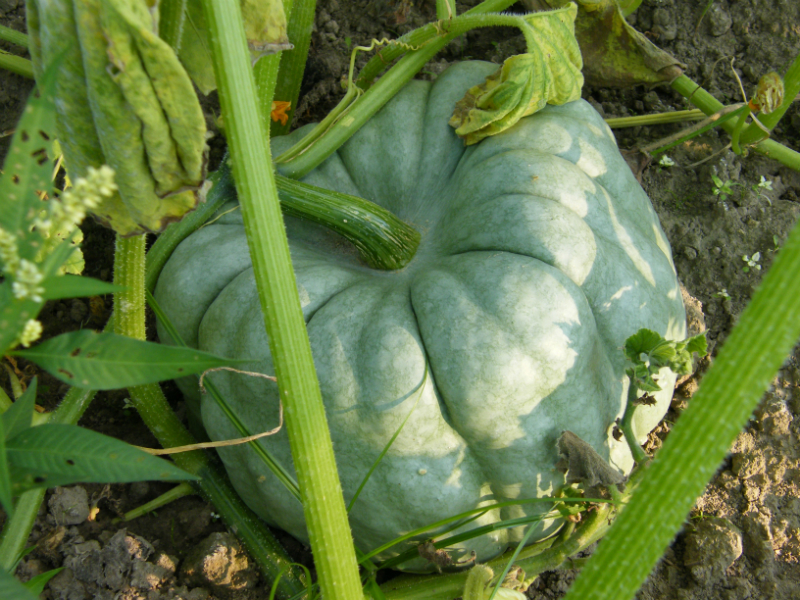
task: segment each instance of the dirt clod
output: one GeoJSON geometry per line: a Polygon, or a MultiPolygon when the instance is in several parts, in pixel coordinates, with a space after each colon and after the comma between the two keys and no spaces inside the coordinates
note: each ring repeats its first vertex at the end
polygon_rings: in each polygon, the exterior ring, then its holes
{"type": "Polygon", "coordinates": [[[66,526],[77,525],[85,521],[89,517],[90,509],[88,495],[85,489],[79,485],[73,487],[65,488],[59,487],[55,489],[48,502],[48,506],[50,513],[56,524],[66,526]]]}
{"type": "Polygon", "coordinates": [[[733,524],[724,519],[709,518],[700,520],[692,531],[686,535],[686,549],[684,555],[684,565],[689,568],[693,578],[701,585],[708,586],[713,584],[725,575],[726,570],[742,555],[742,534],[733,524]]]}
{"type": "Polygon", "coordinates": [[[225,595],[230,592],[247,589],[254,587],[258,579],[258,572],[255,567],[242,548],[235,536],[226,532],[212,534],[199,543],[186,558],[181,568],[181,576],[185,582],[191,585],[207,587],[216,593],[225,595]]]}

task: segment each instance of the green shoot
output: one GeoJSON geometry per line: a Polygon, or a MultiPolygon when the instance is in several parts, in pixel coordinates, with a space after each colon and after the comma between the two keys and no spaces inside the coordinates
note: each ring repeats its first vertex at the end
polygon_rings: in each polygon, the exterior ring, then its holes
{"type": "Polygon", "coordinates": [[[712,193],[716,196],[718,196],[721,202],[725,202],[729,196],[733,195],[733,187],[741,184],[728,179],[724,181],[715,174],[711,175],[714,186],[712,193]]]}

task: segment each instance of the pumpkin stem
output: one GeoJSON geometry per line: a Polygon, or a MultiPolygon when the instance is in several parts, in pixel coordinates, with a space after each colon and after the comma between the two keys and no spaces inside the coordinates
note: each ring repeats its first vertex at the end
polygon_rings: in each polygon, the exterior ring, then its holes
{"type": "Polygon", "coordinates": [[[321,224],[338,233],[353,243],[368,266],[383,270],[393,270],[402,268],[412,259],[419,245],[420,233],[384,208],[361,198],[320,188],[277,175],[276,180],[283,214],[305,219],[321,224]]]}

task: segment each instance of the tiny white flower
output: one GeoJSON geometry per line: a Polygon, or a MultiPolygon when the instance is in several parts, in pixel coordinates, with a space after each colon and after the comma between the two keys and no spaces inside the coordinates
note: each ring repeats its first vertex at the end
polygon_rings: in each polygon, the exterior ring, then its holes
{"type": "Polygon", "coordinates": [[[20,344],[25,347],[29,347],[31,343],[35,342],[41,335],[43,330],[42,325],[38,320],[31,319],[26,322],[20,337],[20,344]]]}
{"type": "Polygon", "coordinates": [[[671,167],[675,165],[675,163],[668,155],[664,155],[659,159],[658,164],[663,167],[671,167]]]}
{"type": "Polygon", "coordinates": [[[36,264],[26,259],[20,259],[18,268],[13,274],[15,280],[12,286],[12,290],[15,297],[20,300],[29,298],[35,302],[41,302],[44,289],[39,285],[44,277],[36,264]]]}

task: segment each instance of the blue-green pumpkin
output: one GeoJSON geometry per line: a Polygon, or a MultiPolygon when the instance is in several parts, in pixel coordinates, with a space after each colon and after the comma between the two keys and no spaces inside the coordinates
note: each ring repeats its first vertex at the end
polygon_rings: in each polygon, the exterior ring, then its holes
{"type": "MultiPolygon", "coordinates": [[[[611,435],[616,418],[622,415],[627,391],[622,344],[640,328],[648,327],[671,339],[685,338],[685,314],[668,243],[651,204],[620,155],[612,133],[592,107],[583,101],[548,107],[502,133],[467,148],[447,123],[457,100],[497,68],[486,62],[466,62],[451,67],[433,82],[412,81],[341,148],[302,181],[372,200],[417,228],[423,236],[417,254],[402,271],[376,271],[363,264],[350,244],[321,226],[286,218],[293,264],[346,501],[350,501],[368,470],[410,411],[412,415],[356,501],[350,516],[356,546],[366,552],[409,530],[494,501],[550,496],[564,485],[564,475],[556,469],[558,436],[566,429],[575,433],[624,474],[633,466],[628,447],[611,435]]],[[[240,213],[234,210],[193,234],[179,246],[162,272],[155,296],[191,346],[227,357],[256,359],[243,368],[272,374],[273,368],[240,213]]],[[[238,494],[265,520],[307,541],[301,506],[246,445],[219,450],[238,494]]],[[[278,420],[277,386],[256,378],[220,372],[212,377],[252,433],[272,429],[278,420]]],[[[456,557],[475,549],[479,562],[501,553],[524,532],[518,528],[502,530],[456,545],[456,557]]],[[[675,377],[665,370],[655,405],[638,407],[634,429],[642,440],[666,413],[675,377]]],[[[201,417],[212,440],[239,437],[212,399],[203,397],[201,417]]],[[[490,512],[461,529],[548,510],[536,503],[490,512]]],[[[288,440],[284,431],[260,442],[293,473],[288,440]]],[[[543,519],[530,541],[550,535],[561,525],[559,519],[543,519]]],[[[304,129],[272,142],[276,154],[286,149],[303,135],[304,129]]],[[[411,542],[380,555],[384,560],[411,546],[411,542]]],[[[196,386],[182,386],[189,397],[198,398],[196,386]]],[[[425,569],[420,558],[406,568],[425,569]]]]}

